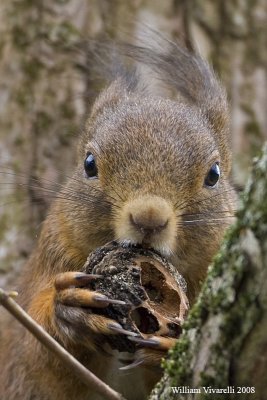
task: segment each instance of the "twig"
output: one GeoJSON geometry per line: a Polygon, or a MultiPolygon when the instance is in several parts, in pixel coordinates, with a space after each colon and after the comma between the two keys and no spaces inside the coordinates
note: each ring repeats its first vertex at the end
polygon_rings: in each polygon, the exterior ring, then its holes
{"type": "Polygon", "coordinates": [[[14,292],[8,293],[0,288],[0,304],[2,305],[26,328],[48,349],[56,355],[64,364],[68,368],[80,379],[88,386],[92,389],[92,388],[98,393],[108,400],[125,400],[122,395],[115,391],[102,381],[86,368],[68,352],[55,340],[38,324],[11,298],[14,296],[14,292]]]}

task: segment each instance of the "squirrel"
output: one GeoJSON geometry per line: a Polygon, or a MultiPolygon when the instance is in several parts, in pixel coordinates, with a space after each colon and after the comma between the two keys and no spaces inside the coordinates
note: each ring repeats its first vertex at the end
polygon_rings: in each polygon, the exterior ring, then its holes
{"type": "MultiPolygon", "coordinates": [[[[139,244],[151,247],[168,259],[184,277],[188,286],[188,297],[191,305],[196,298],[210,263],[234,214],[236,195],[230,180],[231,158],[229,116],[226,94],[210,66],[198,55],[166,39],[160,47],[120,44],[119,49],[123,55],[149,68],[167,88],[168,93],[156,94],[148,87],[149,79],[128,63],[125,69],[118,67],[111,81],[102,91],[94,102],[84,128],[78,148],[77,167],[55,200],[43,225],[37,245],[21,274],[18,299],[23,308],[51,335],[90,370],[130,400],[144,400],[160,376],[160,359],[157,355],[157,349],[144,348],[144,363],[126,372],[118,369],[122,364],[119,354],[108,354],[97,339],[98,335],[124,334],[118,323],[93,312],[95,307],[106,307],[111,300],[101,294],[83,288],[91,277],[80,272],[90,252],[112,240],[122,243],[139,244]]],[[[0,351],[0,400],[87,400],[100,399],[97,395],[76,378],[13,319],[5,329],[0,351]]],[[[161,349],[161,338],[157,336],[159,353],[161,349]]]]}

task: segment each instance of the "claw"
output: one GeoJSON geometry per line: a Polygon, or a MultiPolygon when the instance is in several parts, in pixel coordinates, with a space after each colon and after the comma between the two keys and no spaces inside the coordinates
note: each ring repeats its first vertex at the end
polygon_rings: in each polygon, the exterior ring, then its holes
{"type": "Polygon", "coordinates": [[[160,345],[160,341],[154,337],[153,338],[145,339],[144,339],[140,337],[135,337],[129,336],[128,338],[129,340],[134,342],[143,346],[154,347],[159,347],[160,345]]]}
{"type": "Polygon", "coordinates": [[[113,331],[117,332],[116,333],[128,335],[130,337],[138,336],[140,334],[123,329],[121,325],[117,323],[113,323],[115,324],[109,324],[108,327],[110,329],[113,331]]]}
{"type": "Polygon", "coordinates": [[[80,286],[86,286],[90,281],[101,278],[103,276],[96,274],[87,274],[80,272],[73,272],[69,272],[61,273],[56,276],[55,282],[55,286],[57,290],[63,290],[69,288],[74,287],[78,284],[80,286]]]}
{"type": "Polygon", "coordinates": [[[106,303],[120,305],[129,305],[124,301],[112,299],[109,299],[108,297],[101,295],[96,295],[95,297],[94,295],[94,300],[101,303],[106,303]]]}
{"type": "Polygon", "coordinates": [[[77,273],[75,277],[75,279],[83,284],[91,281],[95,279],[99,279],[103,277],[103,275],[95,274],[91,274],[77,273]]]}
{"type": "Polygon", "coordinates": [[[135,368],[140,365],[144,363],[142,362],[145,360],[137,360],[132,363],[126,366],[122,367],[121,367],[118,369],[122,371],[129,370],[135,368]]]}
{"type": "Polygon", "coordinates": [[[164,351],[168,351],[175,344],[177,340],[172,338],[159,336],[160,337],[153,336],[147,339],[143,339],[143,338],[139,336],[140,337],[128,337],[129,340],[141,345],[145,347],[149,347],[156,348],[158,352],[158,350],[164,351]]]}

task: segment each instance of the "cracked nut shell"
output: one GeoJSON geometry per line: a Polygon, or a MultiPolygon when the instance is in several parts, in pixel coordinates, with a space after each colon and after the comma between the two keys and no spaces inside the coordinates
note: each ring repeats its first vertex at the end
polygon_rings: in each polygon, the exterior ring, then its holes
{"type": "MultiPolygon", "coordinates": [[[[186,283],[184,279],[171,264],[151,249],[145,249],[137,245],[120,245],[116,242],[111,242],[90,254],[84,266],[83,272],[90,274],[100,274],[103,278],[92,281],[87,287],[113,299],[126,301],[127,305],[110,304],[107,308],[94,308],[94,313],[102,315],[117,321],[125,330],[134,332],[145,338],[155,335],[177,338],[181,332],[181,325],[188,309],[188,301],[186,295],[186,283]]],[[[108,342],[111,347],[120,351],[135,352],[136,344],[130,341],[126,336],[120,334],[102,336],[99,340],[108,342]]]]}

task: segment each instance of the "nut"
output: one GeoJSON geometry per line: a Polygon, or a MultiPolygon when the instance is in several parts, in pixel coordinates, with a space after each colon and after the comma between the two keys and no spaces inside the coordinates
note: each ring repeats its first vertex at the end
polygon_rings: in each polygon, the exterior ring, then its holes
{"type": "MultiPolygon", "coordinates": [[[[116,242],[111,242],[90,254],[84,267],[84,271],[89,274],[96,273],[102,275],[102,279],[94,281],[88,287],[110,298],[125,301],[127,305],[110,304],[107,308],[94,309],[94,313],[106,316],[118,322],[125,330],[137,333],[144,338],[157,335],[175,338],[179,337],[181,330],[181,325],[188,309],[188,301],[186,295],[186,281],[168,261],[151,249],[145,249],[137,245],[120,245],[116,242]]],[[[101,341],[106,340],[112,348],[120,351],[135,352],[136,344],[132,342],[124,335],[101,336],[101,341]]]]}

